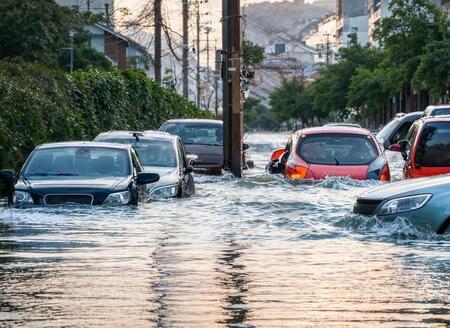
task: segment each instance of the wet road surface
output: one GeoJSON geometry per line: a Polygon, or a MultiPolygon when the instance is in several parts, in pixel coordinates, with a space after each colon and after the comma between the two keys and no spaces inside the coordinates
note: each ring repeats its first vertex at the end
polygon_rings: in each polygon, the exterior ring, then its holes
{"type": "MultiPolygon", "coordinates": [[[[4,209],[0,214],[0,327],[91,327],[95,326],[164,327],[445,327],[450,326],[450,235],[439,236],[430,231],[420,230],[401,218],[391,223],[353,215],[351,211],[355,196],[377,183],[333,178],[315,185],[293,184],[265,173],[264,168],[271,151],[285,142],[288,136],[281,134],[251,134],[246,141],[252,146],[250,155],[257,165],[241,181],[228,177],[197,177],[197,194],[193,199],[162,201],[142,205],[137,208],[101,208],[4,209]]],[[[394,177],[400,177],[401,162],[393,161],[394,177]]]]}

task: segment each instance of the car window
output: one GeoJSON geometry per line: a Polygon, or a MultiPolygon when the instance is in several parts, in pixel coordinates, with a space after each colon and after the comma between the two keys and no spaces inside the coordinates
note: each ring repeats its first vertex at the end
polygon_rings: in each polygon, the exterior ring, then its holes
{"type": "Polygon", "coordinates": [[[199,123],[167,123],[161,127],[161,130],[180,137],[184,144],[214,145],[223,146],[223,129],[222,125],[217,124],[199,123]]]}
{"type": "Polygon", "coordinates": [[[313,164],[334,165],[366,165],[370,163],[378,157],[378,153],[371,138],[366,136],[346,134],[321,134],[317,135],[307,136],[301,141],[297,147],[297,154],[306,161],[313,164]]]}
{"type": "Polygon", "coordinates": [[[131,170],[129,156],[127,151],[122,149],[85,147],[65,147],[63,148],[55,148],[39,149],[34,152],[23,171],[23,176],[28,177],[57,176],[63,177],[65,176],[94,177],[117,176],[125,176],[130,175],[131,170]]]}
{"type": "Polygon", "coordinates": [[[186,167],[186,161],[184,148],[181,142],[181,141],[178,140],[177,145],[178,143],[178,156],[181,169],[182,168],[186,167]]]}
{"type": "Polygon", "coordinates": [[[450,107],[448,108],[438,108],[433,111],[432,111],[431,115],[434,116],[450,115],[450,107]]]}
{"type": "Polygon", "coordinates": [[[131,137],[124,138],[113,137],[109,138],[102,138],[101,141],[106,142],[128,144],[132,144],[138,155],[140,163],[144,166],[177,167],[177,158],[176,151],[171,141],[161,140],[156,140],[141,138],[137,142],[136,138],[129,138],[131,137]]]}
{"type": "Polygon", "coordinates": [[[389,139],[390,144],[397,144],[400,142],[398,141],[404,140],[413,122],[409,121],[405,121],[399,128],[392,137],[390,141],[389,139]]]}
{"type": "Polygon", "coordinates": [[[428,123],[423,127],[418,141],[415,158],[415,162],[423,166],[450,166],[450,122],[436,122],[434,123],[428,123]]]}

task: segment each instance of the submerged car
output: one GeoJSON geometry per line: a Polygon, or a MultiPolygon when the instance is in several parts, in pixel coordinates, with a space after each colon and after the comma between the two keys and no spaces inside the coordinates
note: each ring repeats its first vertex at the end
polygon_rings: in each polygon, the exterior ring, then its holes
{"type": "Polygon", "coordinates": [[[195,156],[194,169],[199,172],[215,174],[220,174],[222,170],[224,162],[223,151],[223,122],[218,120],[198,119],[179,119],[175,120],[169,120],[162,125],[159,130],[175,135],[179,136],[185,146],[188,156],[195,156]]]}
{"type": "Polygon", "coordinates": [[[450,104],[445,104],[441,105],[433,105],[427,106],[427,107],[423,113],[423,117],[435,116],[439,116],[450,115],[450,104]]]}
{"type": "Polygon", "coordinates": [[[167,133],[156,131],[135,132],[129,131],[113,131],[99,134],[94,141],[127,144],[132,145],[138,154],[139,160],[143,167],[145,172],[159,173],[160,181],[148,185],[148,190],[150,198],[176,198],[189,197],[195,193],[195,186],[194,179],[192,175],[192,163],[186,157],[184,146],[179,137],[167,133]]]}
{"type": "Polygon", "coordinates": [[[346,177],[363,180],[370,179],[390,181],[390,171],[387,161],[381,148],[370,131],[361,128],[336,126],[323,126],[325,127],[310,128],[296,131],[289,139],[285,148],[276,150],[272,155],[268,168],[270,173],[281,173],[286,177],[290,179],[324,179],[331,176],[346,177]]]}
{"type": "Polygon", "coordinates": [[[417,179],[400,181],[376,187],[367,191],[358,197],[353,209],[353,213],[370,216],[375,216],[385,220],[391,220],[397,217],[407,217],[413,224],[427,226],[440,234],[449,232],[450,220],[450,205],[449,201],[450,195],[450,175],[444,175],[442,176],[429,177],[417,179]]]}
{"type": "Polygon", "coordinates": [[[422,177],[450,173],[450,116],[438,116],[436,117],[425,117],[415,122],[411,127],[405,139],[389,148],[393,151],[397,151],[401,152],[404,160],[403,175],[405,179],[422,177]]]}
{"type": "Polygon", "coordinates": [[[423,112],[419,111],[418,112],[406,113],[397,113],[394,118],[385,125],[376,135],[378,142],[387,150],[391,145],[396,144],[401,140],[405,138],[408,131],[411,126],[414,122],[422,117],[423,112]]]}
{"type": "Polygon", "coordinates": [[[144,173],[143,169],[133,148],[128,145],[124,145],[89,142],[66,142],[40,145],[29,156],[17,177],[12,170],[2,170],[0,176],[5,181],[13,186],[9,200],[10,206],[23,207],[38,205],[53,205],[70,204],[93,205],[136,205],[144,197],[145,185],[159,180],[159,175],[155,173],[144,173]]]}

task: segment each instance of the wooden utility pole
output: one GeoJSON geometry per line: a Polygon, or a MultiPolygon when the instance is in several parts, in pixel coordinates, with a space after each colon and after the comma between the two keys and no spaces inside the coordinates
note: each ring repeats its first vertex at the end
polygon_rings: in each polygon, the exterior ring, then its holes
{"type": "Polygon", "coordinates": [[[183,43],[182,66],[182,74],[183,94],[185,97],[189,97],[189,81],[188,77],[189,69],[189,62],[188,58],[189,54],[189,4],[188,0],[182,0],[183,25],[183,43]]]}
{"type": "Polygon", "coordinates": [[[200,46],[200,28],[201,30],[200,21],[200,0],[196,0],[196,32],[197,40],[196,38],[197,56],[197,67],[196,71],[197,93],[197,100],[196,100],[198,109],[199,108],[201,108],[201,94],[200,67],[200,51],[201,53],[200,46]]]}
{"type": "Polygon", "coordinates": [[[223,0],[223,16],[222,20],[223,24],[223,85],[224,95],[223,103],[224,135],[224,168],[231,171],[234,176],[239,178],[242,176],[243,118],[240,84],[241,64],[241,29],[240,0],[223,0]]]}
{"type": "Polygon", "coordinates": [[[162,79],[161,68],[161,54],[162,56],[161,47],[161,29],[162,25],[161,4],[162,0],[154,0],[154,6],[155,40],[155,51],[154,56],[155,76],[155,80],[160,83],[162,79]]]}

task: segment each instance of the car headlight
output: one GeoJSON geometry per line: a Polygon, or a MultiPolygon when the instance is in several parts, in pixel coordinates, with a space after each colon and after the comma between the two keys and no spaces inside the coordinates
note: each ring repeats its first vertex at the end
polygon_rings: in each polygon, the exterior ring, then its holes
{"type": "Polygon", "coordinates": [[[390,200],[384,204],[380,209],[378,215],[384,215],[395,214],[410,211],[419,209],[425,205],[433,195],[429,194],[422,194],[424,195],[419,195],[397,198],[390,200]]]}
{"type": "Polygon", "coordinates": [[[34,202],[32,197],[28,192],[20,191],[15,191],[13,195],[13,203],[15,206],[34,205],[34,202]]]}
{"type": "Polygon", "coordinates": [[[130,192],[128,191],[122,191],[124,192],[119,192],[110,194],[106,199],[104,202],[105,205],[125,205],[129,203],[130,199],[130,192]]]}
{"type": "Polygon", "coordinates": [[[176,185],[171,185],[159,187],[151,191],[150,196],[150,197],[158,199],[165,198],[169,198],[176,197],[178,193],[178,185],[174,184],[176,185]]]}

